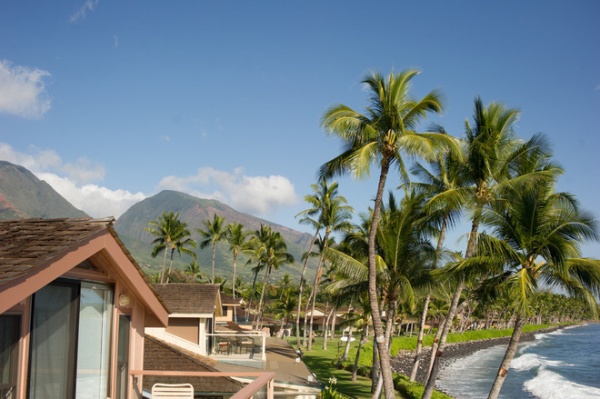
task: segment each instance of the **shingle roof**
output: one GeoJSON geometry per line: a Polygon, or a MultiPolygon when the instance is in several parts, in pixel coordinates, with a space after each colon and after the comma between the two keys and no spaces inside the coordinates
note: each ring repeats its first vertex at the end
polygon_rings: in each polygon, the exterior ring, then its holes
{"type": "Polygon", "coordinates": [[[241,306],[241,298],[235,298],[235,300],[232,296],[222,293],[221,294],[221,301],[222,305],[227,306],[225,305],[232,306],[241,306]]]}
{"type": "Polygon", "coordinates": [[[170,313],[189,313],[193,314],[204,313],[214,313],[220,286],[216,284],[172,283],[174,284],[153,284],[155,290],[163,300],[167,307],[170,313]]]}
{"type": "MultiPolygon", "coordinates": [[[[146,336],[144,340],[144,370],[188,371],[207,371],[212,372],[218,370],[213,367],[217,362],[212,359],[199,355],[193,353],[169,344],[151,336],[146,336]]],[[[228,377],[165,377],[145,376],[143,379],[144,388],[149,390],[152,385],[157,382],[166,383],[192,383],[196,392],[207,393],[234,393],[238,391],[242,388],[242,384],[228,377]]]]}
{"type": "MultiPolygon", "coordinates": [[[[80,243],[89,240],[107,229],[116,237],[116,232],[111,228],[114,218],[100,219],[64,219],[24,219],[0,221],[0,285],[33,271],[37,267],[47,263],[56,257],[62,255],[80,243]]],[[[119,241],[125,252],[130,256],[129,253],[119,241]]]]}

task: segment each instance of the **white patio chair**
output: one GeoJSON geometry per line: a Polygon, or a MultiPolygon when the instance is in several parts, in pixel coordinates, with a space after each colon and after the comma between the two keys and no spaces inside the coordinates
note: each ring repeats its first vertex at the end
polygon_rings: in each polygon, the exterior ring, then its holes
{"type": "Polygon", "coordinates": [[[193,399],[194,395],[194,390],[192,384],[171,384],[155,383],[152,388],[151,399],[193,399]]]}

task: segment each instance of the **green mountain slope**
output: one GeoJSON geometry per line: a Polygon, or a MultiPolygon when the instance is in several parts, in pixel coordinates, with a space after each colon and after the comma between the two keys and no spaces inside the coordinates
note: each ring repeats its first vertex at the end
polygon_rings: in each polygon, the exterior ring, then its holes
{"type": "MultiPolygon", "coordinates": [[[[205,220],[212,219],[214,213],[225,218],[225,225],[235,221],[241,223],[250,232],[258,229],[261,223],[269,225],[275,230],[280,232],[285,239],[288,247],[288,251],[293,255],[296,261],[294,265],[285,265],[278,271],[274,271],[272,280],[275,281],[287,272],[293,280],[299,281],[302,269],[301,256],[308,248],[311,238],[310,234],[302,233],[235,210],[230,207],[215,200],[202,199],[179,192],[166,190],[135,204],[117,219],[115,229],[132,254],[144,269],[151,273],[158,271],[162,267],[163,259],[162,254],[155,258],[150,257],[152,246],[151,242],[155,237],[145,231],[148,221],[157,220],[162,213],[170,211],[178,213],[181,220],[187,223],[193,239],[199,240],[199,234],[194,230],[198,228],[203,229],[205,220]]],[[[232,257],[227,244],[223,242],[217,246],[215,268],[217,274],[230,281],[232,276],[233,264],[232,257]]],[[[211,261],[211,248],[197,249],[198,259],[203,277],[210,275],[211,261]]],[[[251,269],[255,264],[246,265],[247,257],[243,256],[237,260],[238,268],[238,275],[242,276],[245,281],[250,282],[253,276],[251,269]]],[[[176,253],[174,267],[182,269],[191,259],[187,257],[179,257],[176,253]]],[[[316,265],[312,264],[307,274],[312,277],[316,265]]]]}
{"type": "Polygon", "coordinates": [[[64,217],[75,218],[89,217],[86,213],[73,206],[45,182],[40,180],[25,168],[5,161],[0,161],[0,219],[29,218],[60,218],[64,217]]]}

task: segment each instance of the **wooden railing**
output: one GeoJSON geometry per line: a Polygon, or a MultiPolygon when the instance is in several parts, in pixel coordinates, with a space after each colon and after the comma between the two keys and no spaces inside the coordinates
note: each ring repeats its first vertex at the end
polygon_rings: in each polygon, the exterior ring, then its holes
{"type": "Polygon", "coordinates": [[[274,382],[275,372],[208,372],[186,371],[170,371],[148,370],[131,370],[130,375],[134,378],[142,376],[158,376],[181,377],[232,377],[255,378],[253,381],[245,386],[239,391],[233,395],[230,399],[248,399],[265,387],[266,393],[266,399],[274,399],[274,382]]]}

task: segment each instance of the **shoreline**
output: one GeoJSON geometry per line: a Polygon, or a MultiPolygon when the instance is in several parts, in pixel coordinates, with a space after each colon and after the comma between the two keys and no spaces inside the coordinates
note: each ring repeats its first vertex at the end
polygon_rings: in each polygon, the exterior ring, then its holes
{"type": "MultiPolygon", "coordinates": [[[[458,359],[468,356],[477,351],[499,345],[507,345],[510,339],[510,335],[506,337],[496,338],[474,341],[447,344],[443,353],[440,369],[446,368],[458,359]]],[[[401,350],[397,356],[391,359],[392,371],[410,376],[412,369],[414,354],[414,350],[401,350]]],[[[429,366],[429,362],[431,347],[427,347],[422,349],[420,362],[416,380],[421,384],[425,384],[426,370],[429,366]]],[[[547,333],[555,331],[562,327],[557,326],[525,333],[521,336],[520,343],[535,340],[535,335],[547,333]]]]}

